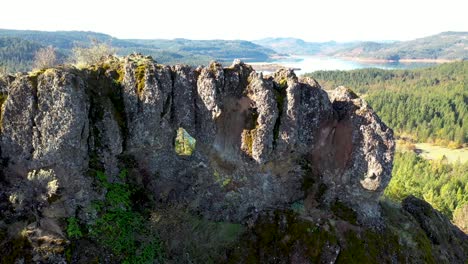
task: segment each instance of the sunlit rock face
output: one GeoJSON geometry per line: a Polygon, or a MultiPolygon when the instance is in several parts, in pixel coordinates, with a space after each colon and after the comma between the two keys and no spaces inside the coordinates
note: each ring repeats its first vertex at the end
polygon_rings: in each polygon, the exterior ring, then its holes
{"type": "MultiPolygon", "coordinates": [[[[281,70],[269,76],[254,71],[250,66],[236,60],[229,68],[214,62],[207,67],[167,66],[158,64],[150,58],[137,55],[132,55],[123,59],[110,58],[103,64],[80,70],[73,68],[52,69],[28,75],[19,75],[1,83],[1,91],[8,97],[2,106],[1,156],[4,161],[4,174],[13,191],[19,194],[26,192],[25,187],[40,184],[44,190],[53,182],[55,199],[40,199],[39,211],[49,213],[51,217],[72,215],[78,206],[83,206],[100,195],[93,192],[91,171],[101,170],[112,178],[122,169],[128,169],[131,180],[149,192],[154,203],[182,205],[215,220],[240,221],[267,209],[284,208],[295,202],[303,203],[306,210],[328,206],[337,200],[353,208],[364,222],[377,221],[380,215],[377,201],[390,179],[394,146],[392,131],[384,125],[367,104],[345,88],[341,87],[327,94],[313,78],[299,79],[291,70],[281,70]],[[28,177],[32,171],[45,170],[54,177],[32,183],[28,177]]],[[[31,200],[36,198],[29,196],[21,196],[31,200]]]]}

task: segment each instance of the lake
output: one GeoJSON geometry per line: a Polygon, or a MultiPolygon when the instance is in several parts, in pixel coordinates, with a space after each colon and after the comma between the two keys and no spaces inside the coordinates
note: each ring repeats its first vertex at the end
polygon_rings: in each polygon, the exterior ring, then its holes
{"type": "MultiPolygon", "coordinates": [[[[290,68],[300,68],[300,70],[295,70],[296,74],[298,75],[319,70],[349,70],[365,68],[397,69],[409,69],[433,66],[436,63],[401,63],[397,62],[387,63],[376,63],[355,61],[323,56],[295,56],[290,58],[278,60],[266,63],[267,62],[258,62],[253,64],[278,64],[290,68]]],[[[267,73],[269,71],[263,71],[267,73]]]]}

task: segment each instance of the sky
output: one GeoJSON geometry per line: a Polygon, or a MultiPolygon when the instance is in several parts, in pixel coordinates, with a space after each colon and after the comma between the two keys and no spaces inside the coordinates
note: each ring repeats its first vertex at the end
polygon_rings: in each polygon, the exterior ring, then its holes
{"type": "Polygon", "coordinates": [[[2,0],[0,7],[0,29],[25,29],[55,31],[60,30],[79,30],[101,32],[120,38],[154,39],[158,38],[219,39],[238,39],[253,40],[268,37],[295,37],[310,41],[394,40],[408,40],[435,34],[445,31],[468,31],[468,0],[393,0],[389,1],[377,0],[324,0],[320,1],[308,0],[272,0],[268,1],[262,0],[194,0],[190,1],[174,0],[134,0],[130,1],[116,0],[80,0],[76,1],[58,0],[2,0]]]}

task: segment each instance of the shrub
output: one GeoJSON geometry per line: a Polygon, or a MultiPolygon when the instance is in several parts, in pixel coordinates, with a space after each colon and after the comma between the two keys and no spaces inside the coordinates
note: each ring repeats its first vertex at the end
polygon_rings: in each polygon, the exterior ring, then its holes
{"type": "Polygon", "coordinates": [[[78,239],[82,237],[83,235],[80,228],[78,221],[75,217],[71,217],[69,218],[68,219],[68,223],[66,231],[69,238],[78,239]]]}
{"type": "Polygon", "coordinates": [[[96,40],[92,40],[91,46],[87,47],[83,47],[75,46],[72,50],[72,57],[71,59],[73,63],[79,67],[96,64],[103,60],[103,58],[107,57],[116,53],[116,49],[112,47],[106,43],[102,43],[96,40]]]}
{"type": "MultiPolygon", "coordinates": [[[[88,225],[89,236],[104,246],[112,250],[114,254],[121,257],[124,263],[153,263],[156,259],[162,262],[163,258],[163,250],[157,234],[149,228],[149,224],[146,217],[142,214],[134,210],[131,197],[136,190],[126,183],[112,182],[108,182],[105,174],[101,172],[97,172],[96,176],[100,185],[102,185],[107,192],[104,201],[96,201],[93,206],[98,212],[98,217],[94,223],[88,225]]],[[[120,180],[125,181],[127,172],[123,169],[119,175],[120,180]]]]}
{"type": "Polygon", "coordinates": [[[55,66],[57,63],[57,59],[55,47],[49,46],[48,47],[42,48],[38,50],[35,54],[33,66],[34,69],[40,69],[38,70],[49,68],[55,66]]]}

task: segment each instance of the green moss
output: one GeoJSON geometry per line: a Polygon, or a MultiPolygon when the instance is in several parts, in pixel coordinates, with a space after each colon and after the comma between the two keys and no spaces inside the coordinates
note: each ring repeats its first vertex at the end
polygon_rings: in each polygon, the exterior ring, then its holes
{"type": "Polygon", "coordinates": [[[355,211],[348,207],[343,203],[339,201],[336,201],[336,202],[332,204],[331,209],[335,216],[352,224],[355,225],[357,224],[357,215],[355,211]]]}
{"type": "Polygon", "coordinates": [[[78,220],[74,217],[69,217],[67,220],[68,223],[66,228],[68,237],[74,239],[78,239],[82,237],[83,236],[83,232],[82,234],[81,229],[78,223],[78,220]]]}
{"type": "Polygon", "coordinates": [[[222,183],[222,187],[226,187],[228,184],[229,186],[229,184],[231,181],[231,179],[229,178],[225,179],[224,179],[222,183]]]}
{"type": "Polygon", "coordinates": [[[397,263],[402,263],[406,262],[403,253],[404,249],[399,243],[399,239],[395,234],[391,233],[389,229],[385,229],[379,232],[368,229],[365,229],[360,231],[353,230],[349,230],[344,233],[344,243],[341,251],[337,259],[337,263],[391,263],[397,260],[397,263]]]}
{"type": "Polygon", "coordinates": [[[420,229],[416,231],[414,236],[413,237],[414,241],[415,241],[418,248],[418,251],[422,253],[422,257],[425,263],[436,263],[432,254],[433,251],[431,242],[430,241],[426,234],[423,230],[420,229]]]}
{"type": "Polygon", "coordinates": [[[244,146],[244,151],[250,156],[252,156],[253,150],[253,144],[256,137],[257,130],[258,124],[258,119],[259,115],[256,109],[250,109],[249,116],[246,118],[243,132],[242,133],[243,144],[244,146]]]}
{"type": "Polygon", "coordinates": [[[8,95],[1,93],[0,94],[0,132],[2,131],[3,125],[3,120],[4,108],[3,106],[8,97],[8,95]]]}
{"type": "Polygon", "coordinates": [[[121,85],[125,76],[125,72],[123,67],[118,67],[116,71],[117,75],[117,79],[116,77],[115,79],[117,83],[117,84],[121,85]]]}
{"type": "Polygon", "coordinates": [[[424,231],[420,227],[418,223],[408,214],[401,210],[401,205],[389,200],[382,200],[380,204],[382,209],[384,219],[386,219],[386,223],[388,227],[387,233],[392,233],[405,250],[405,254],[412,257],[423,260],[424,263],[435,263],[434,257],[432,254],[433,251],[431,242],[424,231]]]}
{"type": "Polygon", "coordinates": [[[241,238],[241,243],[229,257],[229,263],[268,263],[280,259],[285,260],[290,259],[298,245],[305,250],[303,254],[308,257],[311,263],[319,263],[324,247],[337,244],[338,240],[331,226],[317,226],[313,223],[299,218],[297,214],[291,211],[277,211],[269,216],[261,216],[256,223],[252,232],[246,233],[246,237],[241,238]]]}
{"type": "Polygon", "coordinates": [[[279,82],[278,85],[279,83],[279,88],[282,89],[288,88],[287,87],[287,80],[286,78],[282,78],[279,82]]]}
{"type": "Polygon", "coordinates": [[[32,72],[29,73],[28,78],[34,91],[37,91],[38,85],[38,80],[39,76],[43,74],[46,70],[44,69],[40,70],[39,70],[32,72]]]}
{"type": "Polygon", "coordinates": [[[18,235],[18,236],[8,241],[4,241],[0,249],[1,259],[0,263],[5,264],[9,264],[18,263],[18,260],[23,259],[23,263],[32,263],[32,247],[30,243],[26,237],[22,235],[18,235]]]}
{"type": "Polygon", "coordinates": [[[341,251],[336,262],[341,263],[350,263],[350,264],[354,263],[358,264],[365,263],[373,263],[369,254],[366,249],[366,245],[364,240],[357,236],[356,232],[352,231],[347,231],[344,235],[346,245],[341,251]]]}
{"type": "Polygon", "coordinates": [[[153,213],[158,215],[158,220],[154,222],[155,227],[161,234],[161,236],[168,246],[170,257],[172,263],[222,263],[222,260],[226,258],[226,252],[240,241],[239,239],[246,229],[243,224],[220,221],[213,221],[192,213],[179,207],[177,208],[166,208],[153,213]]]}
{"type": "MultiPolygon", "coordinates": [[[[137,205],[133,204],[131,197],[135,189],[128,184],[120,182],[108,182],[106,177],[102,172],[96,175],[106,192],[105,201],[96,201],[92,210],[96,211],[98,216],[95,221],[87,225],[88,236],[104,247],[110,249],[124,263],[151,263],[156,260],[163,262],[163,255],[162,246],[159,241],[157,234],[149,228],[146,216],[139,212],[135,211],[137,205]]],[[[122,172],[119,178],[122,180],[126,178],[126,172],[122,172]]]]}
{"type": "Polygon", "coordinates": [[[0,93],[0,108],[1,108],[6,100],[7,100],[8,96],[7,94],[0,93]]]}
{"type": "Polygon", "coordinates": [[[73,255],[72,250],[72,246],[70,246],[66,248],[65,253],[65,258],[67,262],[67,263],[71,263],[72,261],[72,257],[73,255]]]}
{"type": "Polygon", "coordinates": [[[105,71],[109,70],[110,68],[111,70],[111,64],[109,62],[105,62],[101,64],[100,67],[105,71]]]}
{"type": "Polygon", "coordinates": [[[135,76],[137,84],[137,94],[141,94],[145,86],[145,75],[147,68],[148,67],[144,64],[139,64],[135,70],[135,76]]]}
{"type": "Polygon", "coordinates": [[[253,142],[256,136],[256,129],[251,129],[253,130],[243,130],[243,142],[246,147],[245,151],[246,151],[249,156],[252,156],[253,152],[253,142]]]}
{"type": "Polygon", "coordinates": [[[213,177],[216,183],[217,183],[222,187],[224,188],[228,186],[232,181],[232,179],[227,177],[223,177],[219,172],[220,171],[214,170],[213,175],[213,177]]]}

